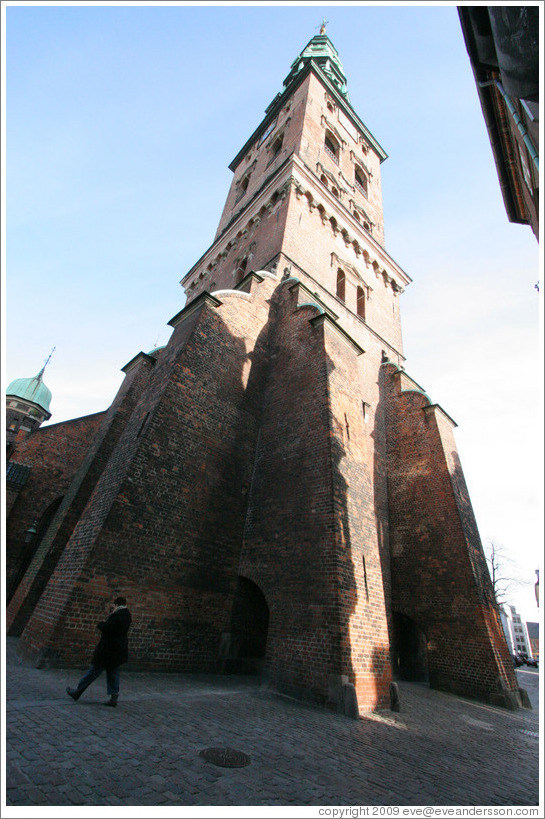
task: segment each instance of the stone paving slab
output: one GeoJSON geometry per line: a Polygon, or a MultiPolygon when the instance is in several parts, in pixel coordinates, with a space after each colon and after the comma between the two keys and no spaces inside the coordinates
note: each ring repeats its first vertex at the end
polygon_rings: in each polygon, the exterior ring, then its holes
{"type": "MultiPolygon", "coordinates": [[[[6,806],[137,806],[411,806],[424,805],[538,806],[538,709],[512,712],[431,690],[419,684],[400,683],[401,711],[369,714],[356,721],[279,696],[259,686],[252,678],[122,672],[119,706],[105,709],[105,678],[99,678],[76,704],[64,693],[66,685],[75,685],[82,672],[53,669],[37,669],[24,665],[16,655],[16,639],[8,638],[6,709],[6,806]],[[212,747],[232,747],[251,756],[251,764],[242,768],[220,768],[204,760],[199,751],[212,747]]],[[[537,672],[527,672],[524,681],[537,707],[537,672]]]]}

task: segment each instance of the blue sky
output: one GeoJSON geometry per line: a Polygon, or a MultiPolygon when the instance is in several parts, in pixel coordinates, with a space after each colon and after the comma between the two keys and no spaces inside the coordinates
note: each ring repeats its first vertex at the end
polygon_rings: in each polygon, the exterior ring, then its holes
{"type": "MultiPolygon", "coordinates": [[[[326,18],[327,31],[343,62],[353,108],[390,156],[382,165],[386,249],[414,280],[401,299],[407,372],[459,423],[456,437],[483,542],[492,537],[504,545],[531,583],[542,556],[542,375],[538,247],[530,227],[508,223],[455,5],[302,4],[243,5],[10,6],[6,7],[6,197],[4,382],[36,374],[53,346],[57,347],[44,378],[53,394],[51,423],[106,409],[122,380],[120,369],[137,353],[169,340],[168,321],[185,304],[180,280],[212,242],[231,179],[229,163],[264,116],[264,110],[279,90],[292,62],[326,18]]],[[[538,619],[531,585],[512,601],[531,619],[538,619]]]]}

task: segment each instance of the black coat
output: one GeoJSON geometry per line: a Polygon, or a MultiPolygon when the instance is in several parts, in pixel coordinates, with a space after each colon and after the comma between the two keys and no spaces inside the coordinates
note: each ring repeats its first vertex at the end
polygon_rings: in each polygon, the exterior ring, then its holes
{"type": "Polygon", "coordinates": [[[119,607],[110,615],[105,622],[101,622],[97,626],[102,632],[100,640],[93,653],[93,665],[106,668],[114,668],[128,661],[128,631],[132,620],[131,615],[127,607],[119,607]]]}

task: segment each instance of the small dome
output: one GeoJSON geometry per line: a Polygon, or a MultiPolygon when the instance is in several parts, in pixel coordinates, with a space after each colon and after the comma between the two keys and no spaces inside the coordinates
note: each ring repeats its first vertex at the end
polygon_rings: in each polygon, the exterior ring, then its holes
{"type": "Polygon", "coordinates": [[[38,375],[31,378],[24,378],[16,379],[10,383],[6,391],[6,395],[17,397],[35,404],[39,406],[48,413],[52,396],[51,392],[42,380],[42,371],[38,375]]]}

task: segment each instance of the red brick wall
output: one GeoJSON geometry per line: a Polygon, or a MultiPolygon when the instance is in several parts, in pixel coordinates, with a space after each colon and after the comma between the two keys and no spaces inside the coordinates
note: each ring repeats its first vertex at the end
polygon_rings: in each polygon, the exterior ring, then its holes
{"type": "Polygon", "coordinates": [[[262,590],[270,608],[266,666],[269,681],[280,690],[339,708],[343,681],[354,683],[362,710],[386,703],[389,679],[388,636],[373,503],[367,463],[362,463],[365,435],[361,415],[357,353],[311,305],[296,309],[300,296],[288,280],[276,292],[269,340],[271,366],[266,388],[241,563],[241,573],[254,581],[262,590]],[[366,555],[369,582],[366,596],[362,554],[366,555]],[[354,421],[350,439],[346,438],[346,412],[354,421]]]}
{"type": "Polygon", "coordinates": [[[6,520],[6,588],[9,589],[20,568],[20,559],[24,550],[26,532],[34,521],[39,522],[52,503],[64,495],[81,463],[102,420],[103,412],[65,422],[42,427],[15,445],[11,460],[29,466],[31,470],[25,486],[16,494],[11,492],[12,497],[6,520]]]}
{"type": "Polygon", "coordinates": [[[136,666],[188,670],[212,670],[217,662],[220,633],[227,631],[236,580],[247,491],[256,432],[255,415],[260,403],[260,389],[245,387],[251,370],[254,384],[260,368],[259,356],[251,351],[266,318],[267,302],[248,303],[249,295],[227,296],[221,308],[202,300],[176,328],[117,444],[22,637],[28,651],[57,664],[83,663],[105,602],[115,593],[125,593],[133,610],[132,659],[136,666]]]}
{"type": "Polygon", "coordinates": [[[388,476],[392,586],[392,610],[411,618],[426,637],[430,685],[457,693],[490,700],[504,688],[509,692],[516,692],[518,687],[494,602],[492,588],[452,433],[453,422],[393,365],[383,367],[383,393],[387,408],[388,476]]]}

